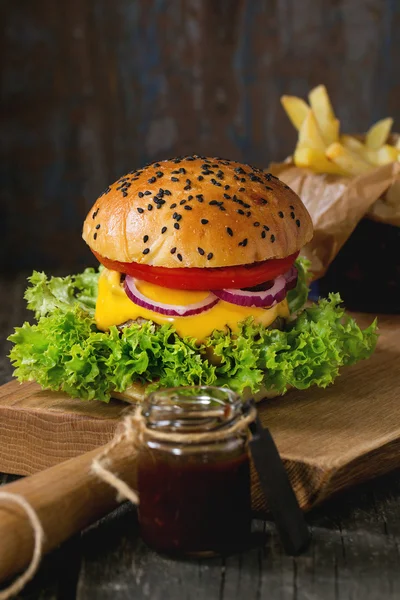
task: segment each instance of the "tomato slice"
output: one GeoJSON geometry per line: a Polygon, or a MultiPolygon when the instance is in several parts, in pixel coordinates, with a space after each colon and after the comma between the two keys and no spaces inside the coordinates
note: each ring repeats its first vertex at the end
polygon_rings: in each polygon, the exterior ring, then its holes
{"type": "Polygon", "coordinates": [[[126,263],[108,259],[93,251],[99,262],[109,269],[124,273],[139,279],[165,287],[175,289],[198,290],[212,290],[228,288],[240,288],[251,287],[273,279],[290,269],[299,252],[282,259],[275,259],[254,263],[250,265],[242,265],[226,267],[204,268],[168,268],[135,263],[126,263]]]}

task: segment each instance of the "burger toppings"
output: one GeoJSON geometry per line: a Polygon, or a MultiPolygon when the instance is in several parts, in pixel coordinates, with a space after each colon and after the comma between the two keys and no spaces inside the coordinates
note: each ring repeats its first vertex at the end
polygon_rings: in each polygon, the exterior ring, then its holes
{"type": "MultiPolygon", "coordinates": [[[[168,288],[189,290],[240,289],[254,286],[274,279],[289,270],[298,256],[297,252],[283,259],[274,259],[246,265],[239,265],[230,267],[200,268],[187,268],[183,267],[169,268],[148,265],[134,262],[130,263],[125,263],[108,259],[94,252],[99,261],[108,269],[129,275],[136,278],[168,288]]],[[[206,256],[208,261],[214,257],[212,252],[207,253],[203,247],[197,246],[196,251],[201,256],[206,256]]],[[[174,255],[179,251],[174,245],[169,252],[174,255]]]]}
{"type": "Polygon", "coordinates": [[[124,288],[128,297],[137,305],[164,315],[173,316],[186,317],[199,314],[213,307],[220,299],[212,293],[210,293],[201,301],[185,305],[175,305],[167,304],[151,300],[140,292],[133,277],[127,276],[124,282],[124,288]]]}
{"type": "Polygon", "coordinates": [[[258,286],[261,287],[266,287],[267,289],[255,291],[231,289],[218,290],[213,292],[217,297],[224,301],[242,306],[270,308],[281,302],[286,296],[288,291],[294,288],[297,282],[297,270],[293,266],[289,271],[284,274],[279,276],[267,286],[258,286]]]}

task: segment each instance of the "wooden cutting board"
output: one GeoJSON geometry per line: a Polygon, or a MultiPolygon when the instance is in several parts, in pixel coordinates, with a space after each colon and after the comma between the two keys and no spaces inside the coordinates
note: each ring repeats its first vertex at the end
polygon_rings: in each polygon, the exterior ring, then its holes
{"type": "MultiPolygon", "coordinates": [[[[325,390],[315,388],[305,391],[291,391],[285,397],[263,402],[258,406],[262,422],[270,428],[289,473],[292,483],[301,506],[307,510],[341,489],[400,467],[400,316],[382,316],[379,320],[381,333],[376,352],[371,359],[344,370],[335,384],[325,390]]],[[[107,403],[73,400],[62,394],[43,391],[35,383],[21,384],[13,381],[0,388],[0,471],[24,475],[30,474],[102,445],[112,438],[118,421],[129,406],[116,400],[107,403]]],[[[256,510],[265,508],[255,477],[253,483],[253,503],[256,510]]],[[[365,315],[356,315],[360,324],[366,326],[373,319],[365,315]]]]}

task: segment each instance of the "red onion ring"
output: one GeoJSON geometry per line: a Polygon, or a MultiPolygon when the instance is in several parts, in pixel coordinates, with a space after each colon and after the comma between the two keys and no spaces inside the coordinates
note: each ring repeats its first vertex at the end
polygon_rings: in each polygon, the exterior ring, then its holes
{"type": "Polygon", "coordinates": [[[127,275],[124,282],[124,288],[127,295],[130,300],[137,305],[152,311],[168,316],[183,317],[196,315],[208,310],[214,306],[219,302],[219,298],[211,292],[203,301],[186,305],[174,305],[157,302],[150,299],[143,295],[137,288],[134,278],[127,275]]]}
{"type": "Polygon", "coordinates": [[[215,296],[227,302],[238,305],[247,307],[270,308],[281,302],[285,298],[288,291],[296,286],[297,280],[297,272],[296,268],[292,266],[290,270],[286,273],[277,277],[273,282],[273,286],[266,290],[262,291],[254,292],[237,289],[226,289],[214,291],[215,296]]]}

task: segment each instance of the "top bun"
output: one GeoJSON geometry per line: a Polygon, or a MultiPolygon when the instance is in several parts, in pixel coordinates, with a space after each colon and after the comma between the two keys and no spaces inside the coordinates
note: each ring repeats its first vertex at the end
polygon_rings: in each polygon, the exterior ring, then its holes
{"type": "Polygon", "coordinates": [[[83,237],[92,250],[104,257],[122,262],[132,262],[165,267],[221,267],[248,264],[269,259],[286,257],[296,252],[312,238],[313,229],[311,219],[301,200],[289,187],[274,176],[254,167],[225,159],[193,156],[152,163],[140,170],[130,172],[105,190],[95,203],[84,222],[83,237]]]}

